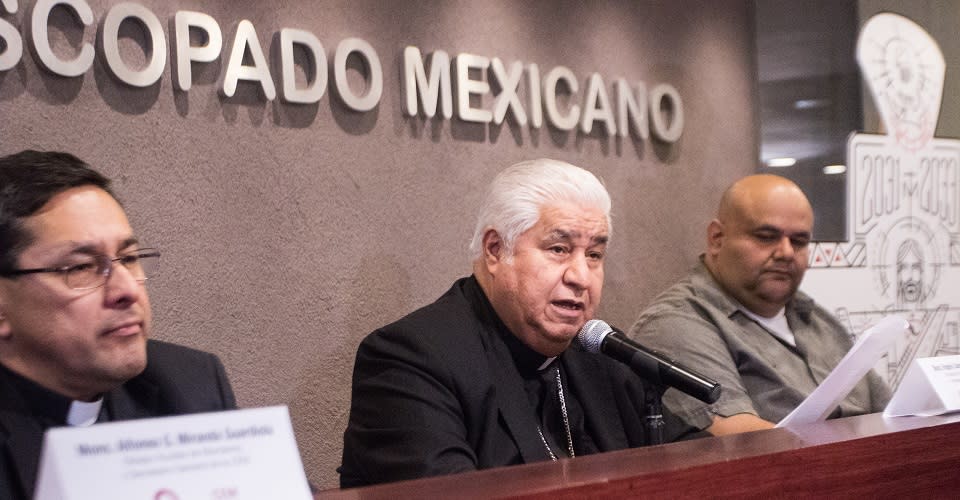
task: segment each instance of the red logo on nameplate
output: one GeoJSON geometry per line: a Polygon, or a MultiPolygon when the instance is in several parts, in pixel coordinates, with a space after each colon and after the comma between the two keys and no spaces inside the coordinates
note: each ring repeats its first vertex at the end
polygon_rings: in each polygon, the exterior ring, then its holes
{"type": "Polygon", "coordinates": [[[154,496],[154,500],[179,500],[179,498],[171,489],[164,488],[157,491],[154,496]]]}

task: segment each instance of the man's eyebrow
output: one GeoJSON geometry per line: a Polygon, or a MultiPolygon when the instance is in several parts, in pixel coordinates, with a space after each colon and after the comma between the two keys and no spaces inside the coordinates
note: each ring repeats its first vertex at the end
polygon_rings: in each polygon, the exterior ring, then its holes
{"type": "Polygon", "coordinates": [[[96,255],[101,253],[100,249],[96,245],[90,244],[82,244],[75,247],[70,250],[68,254],[96,255]]]}
{"type": "MultiPolygon", "coordinates": [[[[83,243],[69,250],[69,254],[94,255],[98,255],[103,253],[102,248],[98,245],[90,243],[83,243]]],[[[136,245],[139,241],[136,237],[130,237],[121,241],[118,246],[118,250],[122,251],[132,246],[136,245]]]]}
{"type": "Polygon", "coordinates": [[[121,242],[117,249],[123,250],[133,246],[137,245],[139,242],[138,238],[134,237],[129,237],[121,242]]]}
{"type": "Polygon", "coordinates": [[[568,241],[573,239],[580,235],[578,233],[565,230],[561,229],[553,229],[546,235],[545,240],[550,241],[568,241]]]}
{"type": "MultiPolygon", "coordinates": [[[[545,240],[549,242],[562,241],[570,241],[580,237],[580,232],[576,231],[570,231],[562,229],[553,229],[546,235],[545,240]]],[[[609,236],[605,234],[601,234],[591,238],[591,245],[606,244],[609,240],[609,236]]]]}
{"type": "Polygon", "coordinates": [[[768,224],[764,224],[753,229],[753,232],[771,232],[792,237],[811,237],[811,231],[800,231],[792,233],[787,232],[778,227],[768,224]]]}

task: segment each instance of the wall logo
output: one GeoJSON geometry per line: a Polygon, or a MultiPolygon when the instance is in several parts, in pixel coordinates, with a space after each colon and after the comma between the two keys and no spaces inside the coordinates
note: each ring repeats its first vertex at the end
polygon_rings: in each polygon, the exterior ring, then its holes
{"type": "Polygon", "coordinates": [[[832,308],[854,337],[887,314],[898,313],[910,321],[912,330],[899,340],[875,369],[895,390],[913,358],[959,354],[960,294],[960,140],[934,138],[943,91],[945,60],[936,42],[920,27],[901,15],[885,13],[872,17],[862,28],[857,44],[857,60],[878,109],[886,135],[852,133],[847,143],[847,185],[848,241],[843,243],[818,243],[813,248],[805,290],[832,308]]]}

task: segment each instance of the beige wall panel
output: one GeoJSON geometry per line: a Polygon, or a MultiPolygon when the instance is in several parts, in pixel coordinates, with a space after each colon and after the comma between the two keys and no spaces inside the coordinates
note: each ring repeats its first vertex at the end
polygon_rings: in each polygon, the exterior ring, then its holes
{"type": "MultiPolygon", "coordinates": [[[[366,333],[436,299],[457,278],[471,272],[466,250],[483,186],[503,167],[526,158],[551,157],[581,165],[602,177],[612,193],[614,229],[601,316],[613,324],[629,326],[643,305],[692,266],[703,245],[705,226],[725,184],[754,170],[757,153],[751,2],[744,1],[594,2],[448,1],[141,1],[166,25],[178,9],[212,14],[224,31],[224,49],[218,62],[193,64],[194,86],[187,94],[173,89],[169,60],[159,84],[140,90],[123,85],[108,72],[101,56],[83,76],[65,79],[42,70],[28,50],[17,67],[0,73],[0,155],[30,148],[70,151],[111,176],[143,240],[164,250],[162,278],[150,283],[156,337],[216,352],[224,360],[242,406],[289,404],[308,476],[322,488],[336,485],[355,348],[366,333]],[[491,126],[407,117],[401,113],[401,56],[406,44],[453,54],[463,52],[539,65],[541,72],[565,64],[584,82],[592,71],[602,75],[612,96],[614,78],[675,85],[683,99],[687,127],[677,144],[562,132],[550,127],[491,126]],[[234,25],[244,18],[252,22],[266,51],[275,44],[273,37],[284,26],[309,30],[321,40],[331,62],[336,45],[346,37],[362,37],[378,51],[384,72],[384,94],[377,109],[366,113],[351,112],[329,90],[316,106],[265,101],[253,85],[241,83],[235,98],[220,97],[216,81],[226,66],[234,25]]],[[[68,58],[79,41],[94,41],[95,28],[81,32],[66,11],[54,14],[50,28],[57,52],[68,58]]],[[[144,61],[140,31],[132,24],[121,30],[121,48],[130,61],[144,61]]],[[[31,2],[20,1],[20,12],[0,17],[22,28],[31,2]]],[[[114,2],[89,1],[98,23],[114,2]]]]}

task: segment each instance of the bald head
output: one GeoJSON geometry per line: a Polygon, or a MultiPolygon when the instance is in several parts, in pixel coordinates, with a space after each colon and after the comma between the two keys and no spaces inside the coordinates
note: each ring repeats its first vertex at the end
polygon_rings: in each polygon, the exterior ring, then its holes
{"type": "Polygon", "coordinates": [[[727,188],[721,198],[717,213],[717,217],[721,222],[741,219],[757,213],[776,209],[785,205],[794,205],[797,210],[809,212],[812,226],[813,213],[809,202],[804,194],[796,184],[788,179],[779,176],[767,174],[759,174],[745,177],[737,181],[727,188]]]}
{"type": "Polygon", "coordinates": [[[762,174],[745,177],[731,185],[723,194],[716,217],[708,227],[705,263],[717,282],[741,304],[756,314],[767,317],[775,316],[795,294],[807,266],[808,246],[812,234],[813,216],[811,205],[799,187],[790,180],[778,176],[762,174]]]}

